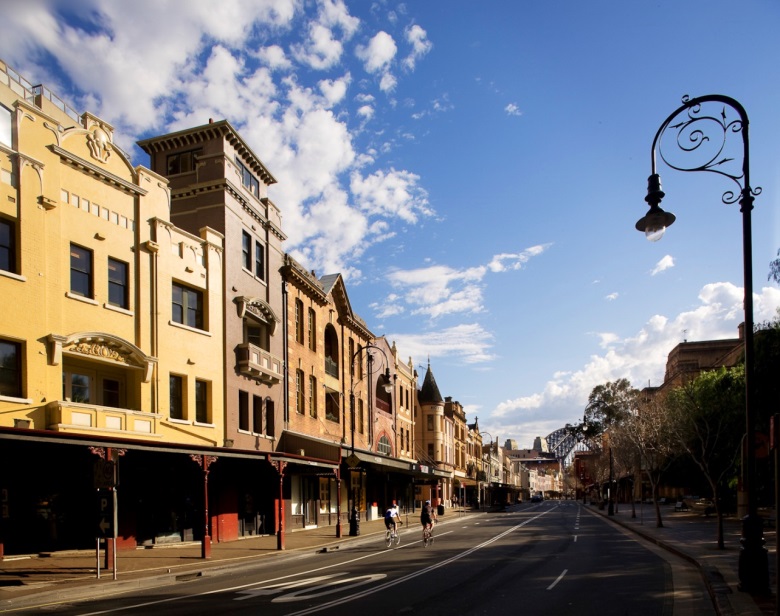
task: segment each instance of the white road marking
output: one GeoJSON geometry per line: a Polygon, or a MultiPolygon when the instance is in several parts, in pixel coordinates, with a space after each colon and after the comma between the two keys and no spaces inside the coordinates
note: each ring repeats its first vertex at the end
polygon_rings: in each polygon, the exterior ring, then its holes
{"type": "Polygon", "coordinates": [[[564,569],[562,573],[560,575],[546,590],[550,590],[554,588],[557,584],[566,574],[568,570],[564,569]]]}

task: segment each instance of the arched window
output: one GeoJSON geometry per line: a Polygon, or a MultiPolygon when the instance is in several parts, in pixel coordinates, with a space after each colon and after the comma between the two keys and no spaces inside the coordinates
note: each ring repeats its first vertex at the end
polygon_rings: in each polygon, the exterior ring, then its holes
{"type": "Polygon", "coordinates": [[[377,452],[382,455],[389,456],[392,454],[392,446],[390,441],[386,435],[382,435],[378,442],[377,448],[377,452]]]}
{"type": "Polygon", "coordinates": [[[334,327],[330,323],[325,327],[324,338],[325,372],[331,376],[339,378],[339,346],[338,337],[334,327]]]}

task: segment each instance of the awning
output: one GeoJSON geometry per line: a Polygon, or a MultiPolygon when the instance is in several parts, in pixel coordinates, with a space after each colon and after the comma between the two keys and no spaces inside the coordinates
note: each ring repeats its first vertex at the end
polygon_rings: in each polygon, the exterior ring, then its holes
{"type": "MultiPolygon", "coordinates": [[[[411,463],[367,452],[355,451],[354,455],[362,461],[376,465],[404,471],[408,471],[411,470],[411,463]]],[[[345,454],[349,453],[346,449],[345,454]]]]}
{"type": "Polygon", "coordinates": [[[51,443],[78,446],[107,447],[141,451],[145,451],[191,455],[208,455],[227,458],[275,461],[279,460],[301,466],[327,468],[335,471],[339,465],[338,461],[308,457],[288,453],[266,452],[220,447],[215,447],[181,444],[152,442],[143,440],[117,438],[111,439],[104,436],[96,436],[80,434],[71,434],[42,430],[10,428],[0,427],[0,440],[31,442],[37,444],[51,443]]]}

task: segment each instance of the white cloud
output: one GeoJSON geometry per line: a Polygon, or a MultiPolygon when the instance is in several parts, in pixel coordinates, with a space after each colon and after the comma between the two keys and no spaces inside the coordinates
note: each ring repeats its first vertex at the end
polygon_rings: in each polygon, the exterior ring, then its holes
{"type": "Polygon", "coordinates": [[[479,313],[484,311],[483,280],[487,272],[498,273],[518,270],[531,258],[542,254],[551,244],[532,246],[519,253],[503,253],[493,256],[488,264],[459,270],[443,265],[432,265],[428,267],[409,270],[395,269],[386,276],[393,288],[403,293],[403,301],[412,308],[412,314],[424,315],[434,319],[448,314],[465,313],[479,313]]]}
{"type": "Polygon", "coordinates": [[[670,255],[666,255],[658,262],[651,273],[652,277],[661,272],[671,268],[675,266],[674,259],[670,255]]]}
{"type": "Polygon", "coordinates": [[[356,204],[361,210],[371,215],[392,216],[411,224],[416,223],[420,216],[431,216],[434,212],[429,206],[427,194],[419,185],[419,176],[406,171],[398,171],[392,168],[388,170],[379,170],[367,176],[362,176],[359,171],[355,171],[351,174],[350,183],[350,189],[355,198],[356,204]]]}
{"type": "Polygon", "coordinates": [[[548,243],[531,247],[519,253],[503,253],[494,256],[487,267],[493,272],[502,272],[510,270],[518,270],[533,257],[541,254],[553,244],[548,243]]]}
{"type": "Polygon", "coordinates": [[[381,30],[372,38],[366,46],[358,46],[356,52],[356,56],[363,61],[365,70],[369,73],[375,73],[384,71],[388,69],[397,52],[397,47],[394,40],[391,35],[381,30]]]}
{"type": "Polygon", "coordinates": [[[283,70],[291,68],[292,64],[281,47],[277,45],[273,45],[259,49],[255,55],[264,64],[273,70],[283,70]]]}
{"type": "Polygon", "coordinates": [[[341,78],[333,80],[329,79],[320,81],[319,86],[320,90],[327,101],[329,107],[336,105],[344,99],[346,95],[347,89],[350,83],[351,79],[350,75],[348,74],[341,78]]]}
{"type": "Polygon", "coordinates": [[[618,292],[614,292],[605,296],[605,299],[609,301],[613,301],[617,299],[619,297],[619,293],[618,292]]]}
{"type": "MultiPolygon", "coordinates": [[[[592,356],[578,371],[556,373],[538,392],[521,394],[499,404],[485,418],[496,430],[518,434],[543,436],[581,415],[591,391],[597,385],[625,377],[637,388],[660,384],[663,380],[667,356],[675,346],[683,341],[737,338],[737,327],[743,319],[742,309],[743,289],[729,283],[714,283],[703,286],[699,294],[700,305],[671,319],[661,315],[653,315],[634,336],[620,339],[615,333],[599,333],[604,354],[592,356]]],[[[765,286],[755,294],[754,301],[756,322],[776,317],[780,301],[780,289],[765,286]]]]}
{"type": "Polygon", "coordinates": [[[507,104],[504,110],[508,115],[513,116],[523,116],[522,112],[519,107],[519,106],[514,103],[509,103],[511,104],[507,104]]]}
{"type": "Polygon", "coordinates": [[[414,70],[417,60],[430,52],[433,46],[427,37],[427,33],[420,25],[414,24],[405,31],[407,41],[412,47],[411,53],[405,57],[402,63],[405,68],[410,71],[414,70]]]}
{"type": "Polygon", "coordinates": [[[479,363],[489,361],[495,358],[490,351],[492,344],[493,336],[476,323],[460,325],[437,331],[415,334],[387,334],[385,338],[397,343],[398,348],[402,350],[404,356],[410,356],[417,361],[423,361],[423,358],[448,357],[456,357],[468,364],[479,363]]]}

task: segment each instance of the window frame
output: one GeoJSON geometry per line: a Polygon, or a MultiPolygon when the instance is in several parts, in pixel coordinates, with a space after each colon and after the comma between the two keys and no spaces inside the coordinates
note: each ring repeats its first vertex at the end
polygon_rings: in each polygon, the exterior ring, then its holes
{"type": "Polygon", "coordinates": [[[77,296],[94,299],[94,252],[90,249],[74,243],[70,243],[69,253],[70,257],[70,293],[77,296]],[[78,262],[82,266],[77,268],[74,262],[74,251],[77,253],[76,258],[80,259],[84,257],[87,259],[83,262],[78,262]],[[86,286],[86,293],[83,291],[82,286],[86,286]]]}
{"type": "Polygon", "coordinates": [[[169,376],[169,415],[170,419],[179,420],[185,420],[185,405],[186,377],[171,373],[169,376]]]}
{"type": "Polygon", "coordinates": [[[309,350],[316,352],[317,348],[316,339],[317,341],[316,330],[316,313],[312,307],[308,307],[308,346],[309,350]]]}
{"type": "Polygon", "coordinates": [[[250,431],[249,424],[249,392],[242,390],[237,391],[239,395],[238,414],[238,430],[248,432],[250,431]]]}
{"type": "Polygon", "coordinates": [[[295,298],[295,336],[296,342],[300,344],[304,344],[303,315],[303,302],[299,298],[295,298]]]}
{"type": "Polygon", "coordinates": [[[9,148],[13,148],[13,111],[0,103],[0,143],[4,144],[9,148]]]}
{"type": "Polygon", "coordinates": [[[309,377],[309,416],[316,419],[318,410],[317,407],[318,398],[317,391],[317,380],[315,375],[311,374],[309,377]]]}
{"type": "Polygon", "coordinates": [[[243,261],[242,266],[246,271],[252,272],[252,238],[251,234],[244,230],[242,232],[242,259],[243,261]]]}
{"type": "Polygon", "coordinates": [[[205,331],[205,317],[203,299],[204,296],[202,291],[181,283],[174,281],[172,283],[172,309],[171,320],[176,323],[199,330],[205,331]],[[190,307],[190,298],[196,299],[194,309],[190,307]],[[177,302],[177,289],[180,290],[180,301],[177,302]],[[177,319],[177,306],[180,312],[180,319],[177,319]],[[194,315],[194,323],[190,322],[190,315],[194,315]]]}
{"type": "Polygon", "coordinates": [[[17,267],[16,242],[16,222],[7,218],[0,217],[0,270],[15,274],[18,274],[17,267]],[[4,228],[7,230],[7,237],[5,234],[4,228]]]}
{"type": "Polygon", "coordinates": [[[23,379],[23,362],[24,346],[23,342],[0,338],[0,356],[3,360],[0,364],[0,396],[15,398],[22,398],[24,384],[23,379]],[[12,356],[13,362],[13,367],[6,365],[5,357],[12,356]],[[7,346],[10,353],[2,352],[2,346],[7,346]],[[10,375],[10,380],[6,377],[10,375]]]}
{"type": "Polygon", "coordinates": [[[129,263],[109,256],[108,261],[108,304],[114,306],[127,310],[129,306],[129,263]],[[112,263],[124,270],[120,280],[112,280],[112,263]],[[119,303],[116,302],[112,292],[118,289],[121,293],[122,297],[119,303]]]}
{"type": "Polygon", "coordinates": [[[265,264],[266,260],[265,249],[265,244],[256,240],[255,243],[254,266],[255,267],[254,274],[257,278],[263,281],[266,279],[265,272],[265,264]]]}
{"type": "Polygon", "coordinates": [[[198,423],[207,424],[211,423],[209,415],[209,393],[210,389],[208,381],[201,379],[195,379],[195,421],[198,423]]]}
{"type": "Polygon", "coordinates": [[[296,413],[303,416],[305,413],[305,385],[304,372],[300,369],[296,369],[296,413]]]}

